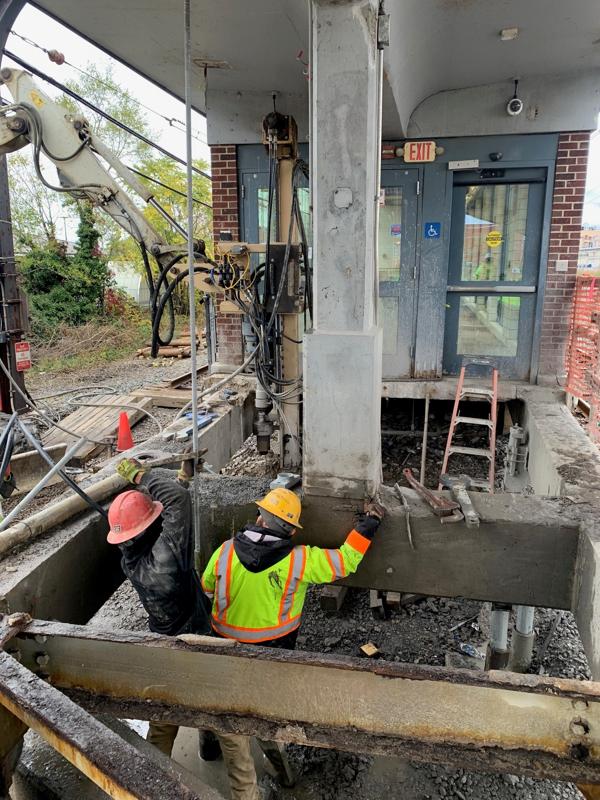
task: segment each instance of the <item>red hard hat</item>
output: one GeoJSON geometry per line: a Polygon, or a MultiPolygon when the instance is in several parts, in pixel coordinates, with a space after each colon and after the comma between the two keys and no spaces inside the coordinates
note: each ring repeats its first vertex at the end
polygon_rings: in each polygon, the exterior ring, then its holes
{"type": "Polygon", "coordinates": [[[107,537],[108,542],[114,544],[120,544],[133,538],[149,527],[163,511],[163,504],[153,500],[147,495],[137,490],[129,490],[119,495],[110,506],[108,513],[108,519],[110,526],[110,531],[107,537]]]}

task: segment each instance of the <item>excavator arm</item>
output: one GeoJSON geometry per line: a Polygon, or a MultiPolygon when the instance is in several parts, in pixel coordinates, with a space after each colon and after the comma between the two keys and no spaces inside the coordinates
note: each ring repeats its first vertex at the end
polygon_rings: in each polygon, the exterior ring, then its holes
{"type": "Polygon", "coordinates": [[[69,112],[45,94],[36,84],[29,73],[20,69],[5,68],[0,71],[0,78],[12,96],[13,102],[0,108],[0,155],[13,152],[29,144],[33,145],[33,159],[38,178],[48,187],[58,192],[67,193],[74,197],[87,199],[106,213],[147,251],[153,255],[162,269],[172,263],[174,255],[185,253],[185,245],[177,246],[167,244],[147,220],[135,203],[103,164],[101,159],[109,165],[123,182],[148,204],[152,205],[175,227],[185,240],[187,234],[154,199],[152,190],[147,188],[92,131],[85,117],[69,112]],[[53,163],[57,169],[58,183],[52,184],[44,174],[40,165],[41,152],[53,163]]]}

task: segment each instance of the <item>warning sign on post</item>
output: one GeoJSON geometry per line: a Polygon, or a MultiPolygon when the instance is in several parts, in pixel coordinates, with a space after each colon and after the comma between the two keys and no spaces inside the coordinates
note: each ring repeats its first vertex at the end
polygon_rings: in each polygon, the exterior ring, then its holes
{"type": "Polygon", "coordinates": [[[22,341],[15,343],[15,362],[16,370],[20,372],[30,369],[32,365],[31,360],[31,356],[30,343],[22,341]]]}
{"type": "Polygon", "coordinates": [[[491,230],[486,236],[486,243],[488,247],[493,248],[499,247],[503,242],[503,236],[501,232],[497,230],[491,230]]]}

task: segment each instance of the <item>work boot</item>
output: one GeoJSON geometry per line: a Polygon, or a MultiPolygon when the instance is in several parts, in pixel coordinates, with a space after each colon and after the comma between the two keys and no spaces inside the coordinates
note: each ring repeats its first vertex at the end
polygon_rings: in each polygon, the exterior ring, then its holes
{"type": "Polygon", "coordinates": [[[207,761],[217,761],[222,755],[221,746],[215,734],[209,730],[199,730],[199,755],[202,760],[207,761]]]}

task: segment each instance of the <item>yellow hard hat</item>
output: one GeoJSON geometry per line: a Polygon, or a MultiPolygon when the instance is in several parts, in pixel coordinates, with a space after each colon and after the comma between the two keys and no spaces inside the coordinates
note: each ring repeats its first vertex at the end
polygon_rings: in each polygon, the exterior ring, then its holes
{"type": "Polygon", "coordinates": [[[256,505],[292,526],[301,529],[302,527],[299,523],[301,508],[301,502],[297,495],[293,492],[287,489],[281,487],[272,490],[261,500],[256,501],[256,505]]]}

